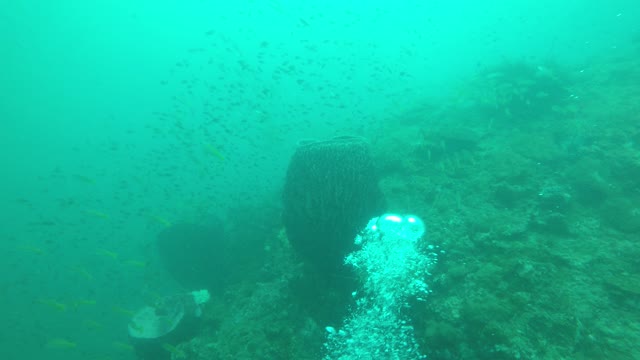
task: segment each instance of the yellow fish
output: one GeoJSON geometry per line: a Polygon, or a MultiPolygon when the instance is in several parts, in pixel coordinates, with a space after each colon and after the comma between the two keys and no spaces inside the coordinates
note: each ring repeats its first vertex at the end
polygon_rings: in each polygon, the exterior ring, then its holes
{"type": "Polygon", "coordinates": [[[147,262],[140,261],[136,260],[128,260],[126,263],[126,264],[131,266],[140,268],[144,268],[147,266],[147,262]]]}
{"type": "Polygon", "coordinates": [[[93,276],[85,269],[81,267],[75,267],[70,270],[78,274],[87,280],[93,280],[93,276]]]}
{"type": "Polygon", "coordinates": [[[66,305],[60,302],[50,299],[41,299],[37,301],[41,304],[49,306],[49,307],[58,311],[63,312],[67,309],[66,305]]]}
{"type": "Polygon", "coordinates": [[[35,253],[33,254],[41,255],[45,253],[45,252],[42,248],[30,245],[26,245],[18,247],[18,249],[28,252],[35,253]]]}
{"type": "Polygon", "coordinates": [[[77,308],[83,305],[95,305],[96,303],[96,301],[95,300],[87,299],[82,299],[75,301],[73,304],[75,308],[77,308]]]}
{"type": "Polygon", "coordinates": [[[118,253],[104,249],[98,249],[96,252],[96,254],[111,258],[114,260],[117,260],[118,258],[118,253]]]}
{"type": "Polygon", "coordinates": [[[46,348],[51,349],[59,349],[66,350],[73,349],[77,347],[76,343],[63,338],[54,338],[49,340],[46,344],[46,348]]]}
{"type": "Polygon", "coordinates": [[[220,161],[224,161],[225,159],[225,158],[218,149],[213,146],[210,144],[205,144],[205,147],[208,153],[209,153],[220,160],[220,161]]]}
{"type": "Polygon", "coordinates": [[[136,314],[132,311],[121,307],[115,306],[112,308],[113,312],[131,317],[135,315],[136,314]]]}
{"type": "Polygon", "coordinates": [[[83,323],[84,327],[91,330],[99,329],[103,327],[102,324],[99,323],[93,320],[84,320],[83,323]]]}
{"type": "Polygon", "coordinates": [[[95,217],[104,219],[108,219],[110,217],[105,213],[100,211],[92,210],[84,210],[84,213],[95,217]]]}
{"type": "Polygon", "coordinates": [[[127,343],[121,342],[114,342],[113,345],[116,349],[128,351],[132,351],[134,350],[133,346],[127,343]]]}
{"type": "Polygon", "coordinates": [[[155,222],[156,222],[164,226],[168,227],[172,225],[172,223],[166,219],[162,217],[153,215],[150,215],[149,218],[155,222]]]}
{"type": "Polygon", "coordinates": [[[85,183],[90,184],[94,184],[95,182],[95,180],[87,176],[79,174],[75,174],[74,177],[78,180],[85,183]]]}

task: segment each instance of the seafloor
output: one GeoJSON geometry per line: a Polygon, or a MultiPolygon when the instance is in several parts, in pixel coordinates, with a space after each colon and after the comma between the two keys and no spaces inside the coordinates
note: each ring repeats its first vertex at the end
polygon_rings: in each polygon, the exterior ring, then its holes
{"type": "MultiPolygon", "coordinates": [[[[590,67],[567,69],[551,64],[506,63],[483,71],[468,81],[446,103],[428,101],[370,130],[368,136],[381,176],[380,185],[392,211],[419,214],[427,223],[429,240],[444,249],[429,281],[432,291],[426,302],[415,302],[410,312],[422,352],[432,359],[640,359],[640,113],[640,65],[638,61],[608,59],[590,67]]],[[[265,266],[222,294],[215,294],[206,312],[204,330],[199,337],[175,347],[172,359],[321,359],[326,326],[312,317],[309,305],[298,302],[291,290],[301,271],[279,226],[268,233],[265,266]]]]}

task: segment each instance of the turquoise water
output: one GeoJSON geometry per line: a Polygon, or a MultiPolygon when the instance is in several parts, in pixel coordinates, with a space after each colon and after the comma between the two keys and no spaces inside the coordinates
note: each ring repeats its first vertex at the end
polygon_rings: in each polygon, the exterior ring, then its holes
{"type": "MultiPolygon", "coordinates": [[[[4,359],[135,359],[126,326],[136,310],[164,295],[193,290],[177,280],[156,247],[158,234],[178,224],[225,224],[214,261],[225,262],[215,286],[196,341],[171,344],[173,358],[322,359],[327,326],[340,327],[341,310],[327,316],[323,301],[348,310],[350,301],[296,296],[304,272],[282,229],[282,194],[289,162],[300,141],[349,135],[367,138],[388,211],[420,215],[427,225],[427,238],[445,250],[427,282],[434,289],[425,302],[413,304],[406,315],[412,319],[421,353],[432,359],[508,359],[525,358],[634,359],[640,357],[640,280],[636,237],[640,231],[640,134],[637,99],[640,95],[640,5],[633,1],[456,1],[338,2],[236,1],[67,1],[14,1],[0,8],[0,147],[2,226],[0,230],[0,304],[4,325],[0,331],[0,356],[4,359]]],[[[320,293],[350,293],[327,282],[319,282],[320,293]]]]}

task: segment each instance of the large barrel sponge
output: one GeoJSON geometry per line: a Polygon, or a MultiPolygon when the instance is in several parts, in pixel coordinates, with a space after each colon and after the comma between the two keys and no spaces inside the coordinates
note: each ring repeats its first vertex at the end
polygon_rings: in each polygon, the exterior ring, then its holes
{"type": "Polygon", "coordinates": [[[325,141],[306,142],[299,145],[290,162],[287,172],[283,195],[283,219],[289,241],[305,261],[321,270],[335,271],[341,268],[345,256],[353,250],[353,240],[358,231],[364,227],[369,219],[383,212],[385,205],[383,196],[378,186],[378,180],[367,142],[360,137],[340,137],[325,141]]]}

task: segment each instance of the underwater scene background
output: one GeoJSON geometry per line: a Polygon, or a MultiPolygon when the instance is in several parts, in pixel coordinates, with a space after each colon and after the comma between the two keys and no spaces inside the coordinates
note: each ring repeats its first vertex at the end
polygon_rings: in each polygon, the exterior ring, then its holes
{"type": "Polygon", "coordinates": [[[0,153],[1,183],[0,270],[0,358],[5,359],[463,359],[639,359],[640,351],[640,4],[636,1],[291,1],[281,0],[203,1],[28,1],[10,1],[0,6],[0,153]],[[388,212],[392,221],[423,219],[426,230],[406,239],[401,231],[373,234],[368,220],[388,212]],[[146,307],[167,323],[153,322],[169,332],[141,340],[135,337],[149,331],[137,322],[146,307]],[[172,332],[187,314],[193,317],[178,336],[172,332]],[[156,353],[145,353],[148,339],[156,353]]]}

